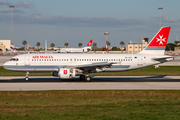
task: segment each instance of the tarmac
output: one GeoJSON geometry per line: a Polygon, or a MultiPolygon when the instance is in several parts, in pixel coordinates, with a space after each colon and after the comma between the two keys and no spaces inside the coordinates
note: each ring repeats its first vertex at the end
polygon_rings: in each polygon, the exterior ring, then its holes
{"type": "Polygon", "coordinates": [[[89,82],[84,81],[77,79],[79,78],[71,79],[61,79],[53,77],[47,76],[49,77],[39,76],[37,77],[31,77],[30,76],[29,81],[25,81],[24,77],[0,77],[0,91],[29,91],[50,90],[180,90],[180,76],[129,76],[131,77],[123,76],[119,76],[115,77],[109,76],[100,76],[92,77],[92,80],[89,82]]]}

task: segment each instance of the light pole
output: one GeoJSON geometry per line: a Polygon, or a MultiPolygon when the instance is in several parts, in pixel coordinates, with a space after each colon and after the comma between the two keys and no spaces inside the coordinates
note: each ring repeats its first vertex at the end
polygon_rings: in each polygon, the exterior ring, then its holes
{"type": "Polygon", "coordinates": [[[157,9],[160,10],[160,29],[161,27],[161,11],[163,8],[162,7],[157,9]]]}
{"type": "Polygon", "coordinates": [[[106,54],[107,52],[107,41],[108,43],[107,38],[109,34],[109,32],[104,32],[104,34],[106,37],[106,54]]]}
{"type": "Polygon", "coordinates": [[[10,9],[11,7],[11,41],[12,43],[11,44],[13,45],[13,8],[16,6],[9,6],[10,9]]]}

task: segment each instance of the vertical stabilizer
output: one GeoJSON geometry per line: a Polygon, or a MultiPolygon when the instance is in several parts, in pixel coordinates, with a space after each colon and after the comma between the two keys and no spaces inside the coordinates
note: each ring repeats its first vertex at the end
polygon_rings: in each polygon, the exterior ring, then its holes
{"type": "Polygon", "coordinates": [[[149,43],[139,54],[153,54],[164,55],[165,50],[167,42],[168,42],[168,39],[171,27],[162,27],[153,38],[149,43]]]}
{"type": "Polygon", "coordinates": [[[92,46],[92,44],[93,40],[91,39],[87,45],[88,46],[92,46]]]}

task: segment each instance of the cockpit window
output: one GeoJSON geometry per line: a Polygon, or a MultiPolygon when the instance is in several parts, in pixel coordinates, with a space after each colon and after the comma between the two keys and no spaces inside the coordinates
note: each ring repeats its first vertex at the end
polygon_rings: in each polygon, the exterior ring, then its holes
{"type": "Polygon", "coordinates": [[[10,61],[18,61],[20,59],[16,58],[11,58],[10,61]]]}

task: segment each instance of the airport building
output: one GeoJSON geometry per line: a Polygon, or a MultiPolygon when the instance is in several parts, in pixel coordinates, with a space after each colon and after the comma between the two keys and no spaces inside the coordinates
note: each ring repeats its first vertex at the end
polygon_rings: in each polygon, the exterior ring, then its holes
{"type": "Polygon", "coordinates": [[[6,52],[6,49],[10,49],[11,40],[0,40],[0,52],[6,52]]]}
{"type": "Polygon", "coordinates": [[[133,43],[131,42],[126,45],[126,52],[129,53],[137,53],[141,51],[147,46],[148,42],[148,38],[144,38],[144,40],[142,40],[142,43],[133,43]]]}

